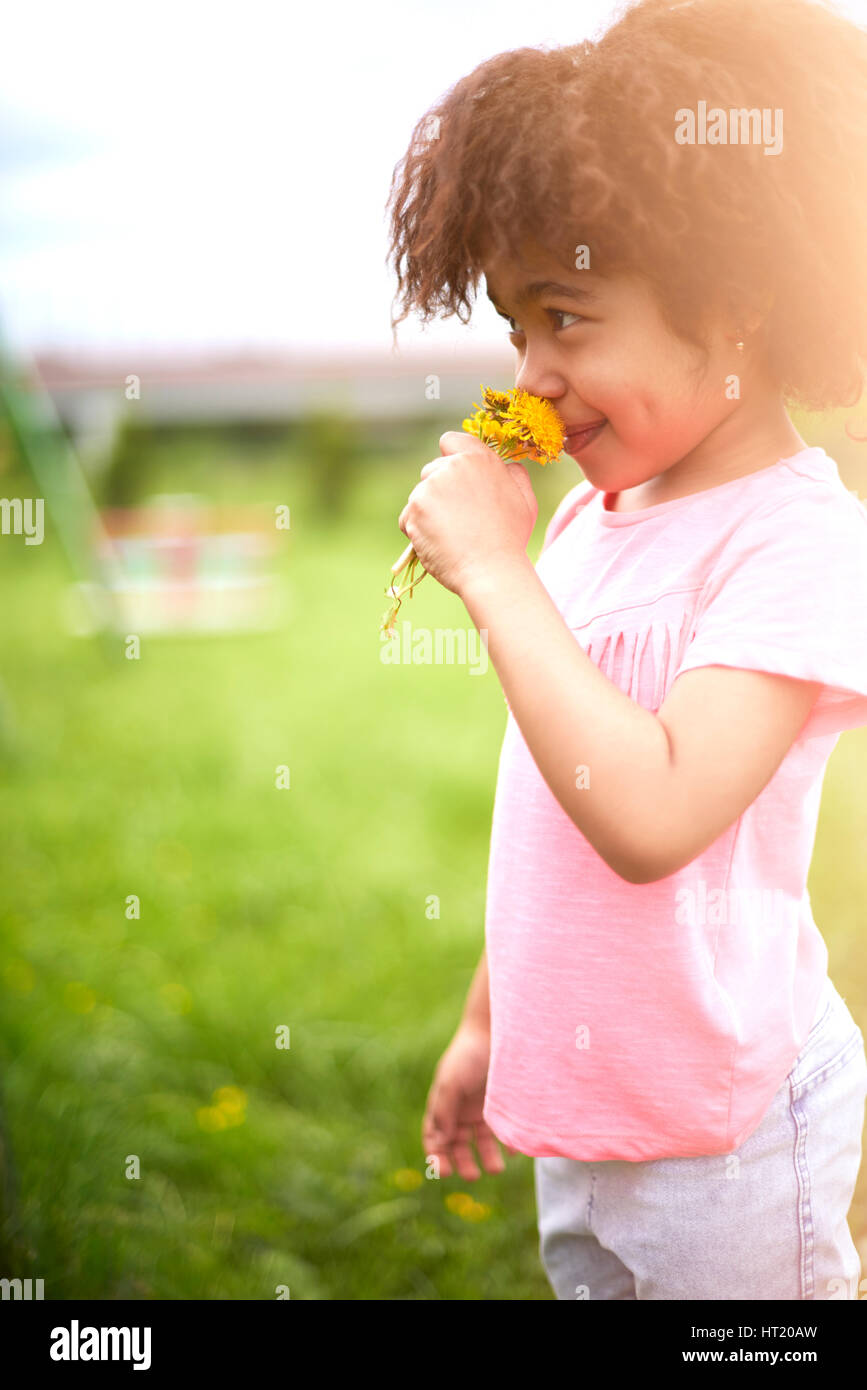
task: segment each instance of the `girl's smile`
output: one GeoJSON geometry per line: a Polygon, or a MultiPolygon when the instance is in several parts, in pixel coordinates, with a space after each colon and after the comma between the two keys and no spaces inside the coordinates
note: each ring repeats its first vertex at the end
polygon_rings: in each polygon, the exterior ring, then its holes
{"type": "Polygon", "coordinates": [[[567,427],[563,451],[576,458],[585,452],[588,447],[601,433],[607,422],[603,421],[595,426],[591,425],[589,429],[571,429],[567,427]]]}

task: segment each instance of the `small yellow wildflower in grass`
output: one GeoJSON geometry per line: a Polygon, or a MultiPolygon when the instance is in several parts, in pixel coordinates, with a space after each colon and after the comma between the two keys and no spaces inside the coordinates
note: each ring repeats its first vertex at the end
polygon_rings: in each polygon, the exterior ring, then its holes
{"type": "Polygon", "coordinates": [[[200,1128],[207,1132],[213,1132],[227,1128],[227,1122],[223,1112],[216,1107],[201,1107],[196,1110],[196,1119],[200,1128]]]}
{"type": "Polygon", "coordinates": [[[196,1110],[196,1120],[200,1127],[207,1132],[213,1132],[236,1126],[244,1123],[247,1100],[243,1091],[234,1086],[223,1086],[213,1092],[214,1105],[200,1108],[196,1110]]]}
{"type": "Polygon", "coordinates": [[[423,1181],[423,1176],[418,1170],[410,1169],[401,1169],[392,1174],[392,1181],[401,1191],[410,1191],[416,1189],[423,1181]]]}
{"type": "MultiPolygon", "coordinates": [[[[563,449],[564,439],[563,422],[554,407],[547,401],[520,388],[502,391],[482,386],[483,406],[473,403],[476,408],[473,415],[462,421],[462,428],[491,447],[506,461],[515,461],[528,457],[544,465],[556,459],[563,449]]],[[[423,570],[417,575],[416,570],[421,564],[411,543],[392,567],[393,579],[385,594],[396,602],[383,617],[380,630],[392,636],[396,635],[395,623],[404,593],[412,596],[414,588],[428,571],[423,570]]]]}
{"type": "Polygon", "coordinates": [[[491,1208],[489,1205],[473,1201],[472,1206],[466,1209],[462,1212],[463,1219],[473,1222],[478,1222],[487,1219],[491,1213],[491,1208]]]}
{"type": "Polygon", "coordinates": [[[217,1089],[214,1093],[214,1099],[218,1107],[226,1116],[229,1124],[238,1124],[243,1123],[247,1102],[245,1093],[237,1087],[229,1085],[217,1089]]]}
{"type": "Polygon", "coordinates": [[[467,1221],[476,1222],[486,1219],[491,1213],[490,1205],[477,1202],[470,1194],[459,1192],[445,1196],[444,1203],[449,1211],[467,1221]]]}
{"type": "Polygon", "coordinates": [[[444,1199],[444,1203],[447,1209],[454,1214],[461,1215],[467,1207],[472,1205],[474,1200],[469,1194],[461,1192],[455,1192],[447,1195],[444,1199]]]}

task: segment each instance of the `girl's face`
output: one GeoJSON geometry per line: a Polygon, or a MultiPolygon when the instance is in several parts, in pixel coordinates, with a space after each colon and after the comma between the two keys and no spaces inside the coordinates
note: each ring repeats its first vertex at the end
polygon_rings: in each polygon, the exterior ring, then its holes
{"type": "Polygon", "coordinates": [[[714,458],[734,459],[742,445],[756,443],[759,408],[763,410],[767,428],[780,435],[780,400],[766,389],[760,396],[756,377],[750,374],[750,409],[740,412],[741,401],[734,397],[731,376],[744,370],[732,331],[721,326],[711,332],[709,357],[671,333],[649,284],[636,276],[601,277],[588,271],[565,272],[556,263],[540,255],[520,269],[506,259],[486,262],[487,295],[509,323],[509,336],[518,353],[515,384],[552,402],[568,429],[605,422],[597,434],[567,442],[565,449],[577,459],[585,476],[596,488],[613,493],[636,487],[678,465],[676,479],[712,471],[714,458]]]}

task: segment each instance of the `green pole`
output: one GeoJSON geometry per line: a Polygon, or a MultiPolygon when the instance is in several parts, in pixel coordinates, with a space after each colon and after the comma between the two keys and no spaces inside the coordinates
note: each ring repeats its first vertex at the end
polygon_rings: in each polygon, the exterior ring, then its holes
{"type": "Polygon", "coordinates": [[[121,615],[115,588],[122,575],[114,546],[104,527],[76,453],[66,437],[54,402],[34,371],[23,386],[0,334],[0,410],[7,420],[24,465],[32,477],[49,514],[74,580],[90,586],[91,603],[97,605],[96,630],[106,656],[117,657],[121,648],[115,637],[121,630],[121,615]]]}

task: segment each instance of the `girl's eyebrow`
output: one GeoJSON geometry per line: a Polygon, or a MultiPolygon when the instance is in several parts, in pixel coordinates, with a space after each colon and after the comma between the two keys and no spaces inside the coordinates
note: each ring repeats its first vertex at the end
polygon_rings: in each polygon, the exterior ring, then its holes
{"type": "MultiPolygon", "coordinates": [[[[598,303],[599,295],[593,291],[550,280],[533,281],[525,287],[523,294],[519,296],[518,302],[540,298],[543,294],[550,293],[558,294],[582,303],[598,303]]],[[[486,290],[487,297],[497,309],[500,302],[500,295],[488,284],[486,290]]]]}

